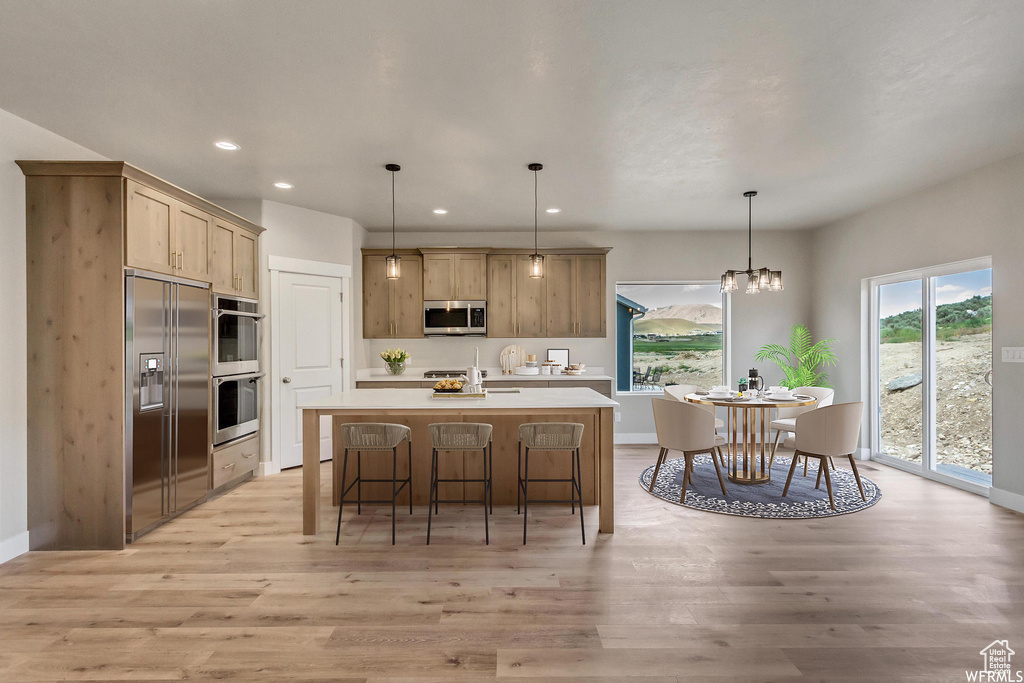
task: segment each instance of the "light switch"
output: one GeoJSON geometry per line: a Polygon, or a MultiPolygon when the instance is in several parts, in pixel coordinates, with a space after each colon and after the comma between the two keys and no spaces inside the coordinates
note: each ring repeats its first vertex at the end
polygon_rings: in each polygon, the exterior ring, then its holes
{"type": "Polygon", "coordinates": [[[1002,347],[1002,362],[1013,363],[1024,363],[1024,347],[1002,347]]]}

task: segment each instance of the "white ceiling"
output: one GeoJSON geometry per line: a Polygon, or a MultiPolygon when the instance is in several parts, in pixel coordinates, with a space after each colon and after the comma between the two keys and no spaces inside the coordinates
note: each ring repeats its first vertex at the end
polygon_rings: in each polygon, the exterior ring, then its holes
{"type": "Polygon", "coordinates": [[[532,160],[546,164],[540,176],[542,230],[745,228],[747,188],[761,191],[754,203],[754,227],[797,228],[819,225],[978,166],[1024,151],[1024,1],[935,0],[698,2],[407,0],[334,1],[147,0],[4,0],[0,25],[0,107],[112,158],[126,160],[207,197],[271,199],[353,218],[369,230],[390,229],[390,179],[382,164],[398,162],[398,219],[401,230],[488,230],[532,228],[532,160]],[[212,147],[220,138],[238,142],[242,151],[227,154],[212,147]],[[278,179],[295,184],[290,192],[273,188],[278,179]],[[554,217],[542,211],[551,205],[564,210],[554,217]]]}

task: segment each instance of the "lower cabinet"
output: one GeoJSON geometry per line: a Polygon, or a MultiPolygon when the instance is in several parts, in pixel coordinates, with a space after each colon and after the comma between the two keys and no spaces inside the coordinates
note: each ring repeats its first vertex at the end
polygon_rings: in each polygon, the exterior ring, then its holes
{"type": "Polygon", "coordinates": [[[256,469],[259,462],[260,439],[258,434],[250,438],[224,446],[216,448],[212,453],[211,476],[211,489],[216,489],[245,477],[256,469]]]}

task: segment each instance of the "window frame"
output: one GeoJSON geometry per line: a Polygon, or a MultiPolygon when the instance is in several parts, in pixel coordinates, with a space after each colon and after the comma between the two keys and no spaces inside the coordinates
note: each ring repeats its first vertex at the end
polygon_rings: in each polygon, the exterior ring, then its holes
{"type": "MultiPolygon", "coordinates": [[[[722,349],[723,357],[722,367],[723,381],[725,385],[731,386],[732,369],[731,358],[731,292],[722,293],[723,341],[722,349]]],[[[618,294],[620,286],[681,285],[691,285],[720,287],[720,280],[688,279],[686,280],[660,280],[642,281],[638,280],[616,281],[614,293],[618,294]]],[[[616,381],[615,396],[636,396],[659,397],[664,395],[663,388],[642,391],[636,390],[620,390],[616,381]]],[[[629,345],[630,367],[632,367],[633,349],[633,340],[631,335],[629,345]]],[[[616,366],[619,358],[620,350],[616,344],[615,354],[616,366]]]]}

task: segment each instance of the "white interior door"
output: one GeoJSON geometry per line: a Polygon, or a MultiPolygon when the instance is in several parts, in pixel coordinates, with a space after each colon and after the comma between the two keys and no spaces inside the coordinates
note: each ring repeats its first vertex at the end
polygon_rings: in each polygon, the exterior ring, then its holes
{"type": "MultiPolygon", "coordinates": [[[[280,385],[280,428],[277,438],[282,469],[302,465],[302,425],[301,412],[297,406],[310,401],[340,393],[343,389],[343,342],[342,283],[341,278],[282,272],[279,281],[279,305],[272,323],[277,329],[278,381],[280,385]]],[[[321,446],[321,461],[331,458],[330,418],[323,418],[321,446]]]]}

